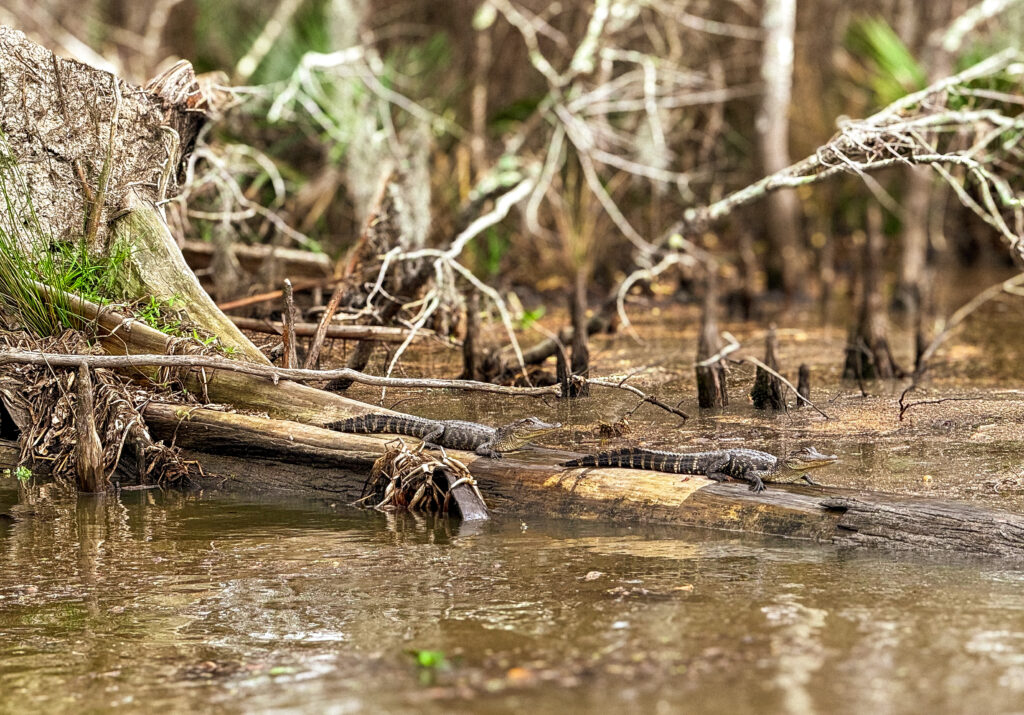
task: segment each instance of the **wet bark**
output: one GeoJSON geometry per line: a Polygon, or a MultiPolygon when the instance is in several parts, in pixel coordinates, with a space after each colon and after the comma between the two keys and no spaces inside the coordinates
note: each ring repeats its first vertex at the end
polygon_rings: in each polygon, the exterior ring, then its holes
{"type": "MultiPolygon", "coordinates": [[[[782,411],[786,410],[785,388],[781,380],[759,366],[757,366],[755,381],[750,394],[755,409],[782,411]]],[[[764,363],[773,370],[778,371],[778,363],[776,354],[778,349],[778,342],[775,327],[772,325],[766,338],[766,343],[764,363]]]]}
{"type": "Polygon", "coordinates": [[[75,430],[77,435],[77,441],[75,447],[75,470],[78,490],[93,493],[104,491],[107,485],[103,462],[103,447],[97,430],[93,405],[93,388],[89,366],[82,365],[78,371],[76,390],[75,430]]]}
{"type": "Polygon", "coordinates": [[[700,335],[698,339],[696,375],[698,391],[698,403],[701,408],[721,408],[728,405],[728,397],[725,366],[722,360],[715,360],[707,364],[700,364],[708,361],[719,352],[722,346],[717,324],[717,280],[710,270],[705,282],[700,335]]]}

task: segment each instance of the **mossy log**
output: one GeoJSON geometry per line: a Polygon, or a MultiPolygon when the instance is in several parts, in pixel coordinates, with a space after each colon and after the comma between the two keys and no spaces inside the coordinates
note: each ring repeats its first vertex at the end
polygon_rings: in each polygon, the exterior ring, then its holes
{"type": "MultiPolygon", "coordinates": [[[[773,485],[759,495],[749,491],[746,485],[633,469],[565,469],[558,465],[572,454],[536,447],[495,461],[452,449],[451,453],[469,466],[491,508],[498,512],[607,520],[635,524],[665,524],[744,532],[815,541],[845,547],[872,547],[1024,558],[1024,516],[948,501],[896,496],[881,493],[790,485],[773,485]]],[[[174,441],[192,458],[196,458],[212,476],[204,483],[210,487],[259,492],[279,492],[351,502],[359,498],[370,466],[394,437],[345,434],[293,422],[151,403],[144,414],[154,436],[174,441]]]]}

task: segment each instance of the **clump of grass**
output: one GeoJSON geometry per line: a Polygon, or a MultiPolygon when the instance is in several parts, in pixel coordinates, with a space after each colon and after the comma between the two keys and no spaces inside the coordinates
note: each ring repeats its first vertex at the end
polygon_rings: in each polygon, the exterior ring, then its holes
{"type": "Polygon", "coordinates": [[[0,133],[0,260],[0,302],[30,330],[39,335],[54,335],[62,331],[75,317],[66,296],[55,294],[47,295],[40,290],[39,282],[46,283],[44,271],[39,270],[48,262],[32,260],[49,244],[49,238],[43,231],[32,203],[29,190],[5,137],[0,133]]]}
{"type": "Polygon", "coordinates": [[[131,247],[125,243],[116,244],[104,253],[92,252],[83,236],[73,240],[57,240],[44,231],[34,208],[29,188],[5,137],[0,133],[0,275],[0,302],[23,327],[40,336],[56,335],[69,328],[82,328],[85,322],[72,308],[70,296],[77,296],[99,304],[124,301],[124,280],[131,255],[131,247]]]}
{"type": "MultiPolygon", "coordinates": [[[[133,297],[126,292],[131,265],[132,246],[126,241],[114,244],[105,252],[93,252],[84,236],[71,240],[55,240],[44,232],[33,206],[30,192],[4,136],[0,133],[0,301],[0,305],[25,328],[40,336],[58,335],[68,328],[83,329],[87,321],[73,311],[70,297],[75,296],[102,305],[113,303],[131,305],[133,297]]],[[[206,346],[217,346],[217,338],[196,328],[180,308],[181,299],[176,297],[165,299],[151,297],[132,306],[138,319],[170,336],[191,338],[206,346]]]]}
{"type": "Polygon", "coordinates": [[[119,302],[127,299],[123,286],[129,260],[131,256],[131,247],[123,242],[114,245],[104,254],[91,252],[85,240],[51,244],[51,250],[43,259],[40,271],[55,287],[99,304],[105,304],[112,301],[119,302]]]}

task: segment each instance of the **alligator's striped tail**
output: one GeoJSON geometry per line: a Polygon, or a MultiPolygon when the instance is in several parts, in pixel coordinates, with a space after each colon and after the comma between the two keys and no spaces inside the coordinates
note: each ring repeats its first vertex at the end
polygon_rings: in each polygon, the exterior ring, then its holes
{"type": "Polygon", "coordinates": [[[397,434],[420,437],[424,432],[423,425],[416,421],[404,416],[377,414],[368,414],[357,417],[331,422],[325,426],[329,429],[342,432],[355,433],[376,433],[397,434]]]}
{"type": "Polygon", "coordinates": [[[637,447],[628,447],[591,455],[565,462],[562,466],[571,467],[581,466],[594,467],[616,467],[653,470],[674,473],[692,473],[683,469],[684,465],[692,469],[691,459],[679,459],[688,456],[637,447]]]}

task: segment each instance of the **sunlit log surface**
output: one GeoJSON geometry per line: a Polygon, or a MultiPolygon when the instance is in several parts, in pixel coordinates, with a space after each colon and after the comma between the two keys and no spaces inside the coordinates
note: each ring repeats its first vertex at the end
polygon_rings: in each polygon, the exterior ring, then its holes
{"type": "MultiPolygon", "coordinates": [[[[804,539],[847,547],[878,547],[901,550],[940,551],[1018,558],[1024,557],[1024,516],[955,502],[908,497],[872,492],[776,484],[756,495],[740,483],[716,483],[707,479],[628,469],[564,469],[558,464],[571,455],[562,451],[536,448],[493,461],[467,452],[451,451],[469,466],[492,510],[498,513],[607,520],[636,524],[673,524],[804,539]]],[[[348,435],[298,423],[200,409],[188,411],[176,406],[151,404],[144,413],[155,439],[175,440],[213,476],[203,482],[206,487],[263,492],[283,492],[352,502],[359,497],[370,465],[395,436],[348,435]]]]}

